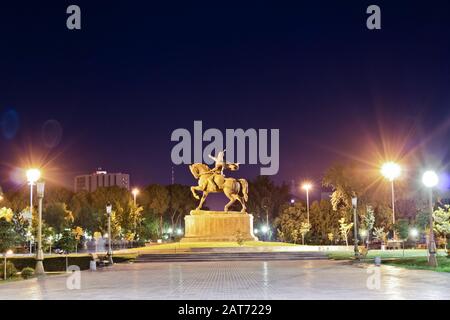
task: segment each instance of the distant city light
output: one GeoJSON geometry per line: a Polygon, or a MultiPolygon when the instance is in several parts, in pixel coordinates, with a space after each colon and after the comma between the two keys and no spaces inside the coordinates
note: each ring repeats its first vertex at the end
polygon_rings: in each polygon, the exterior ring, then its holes
{"type": "Polygon", "coordinates": [[[269,227],[267,225],[263,225],[261,228],[262,233],[267,233],[269,231],[269,227]]]}
{"type": "Polygon", "coordinates": [[[296,202],[294,201],[296,200],[292,199],[290,200],[291,204],[294,204],[296,202]]]}
{"type": "Polygon", "coordinates": [[[168,228],[167,231],[167,233],[171,234],[173,231],[173,229],[172,228],[168,228]]]}
{"type": "Polygon", "coordinates": [[[429,170],[425,172],[422,177],[422,181],[425,186],[429,188],[431,188],[437,185],[439,181],[439,177],[438,176],[434,171],[429,170]]]}
{"type": "Polygon", "coordinates": [[[401,166],[394,162],[386,162],[388,163],[384,163],[381,169],[381,172],[384,177],[389,180],[392,181],[399,177],[401,173],[401,166]]]}
{"type": "Polygon", "coordinates": [[[181,228],[178,228],[176,231],[177,234],[180,235],[184,232],[183,231],[181,228]]]}

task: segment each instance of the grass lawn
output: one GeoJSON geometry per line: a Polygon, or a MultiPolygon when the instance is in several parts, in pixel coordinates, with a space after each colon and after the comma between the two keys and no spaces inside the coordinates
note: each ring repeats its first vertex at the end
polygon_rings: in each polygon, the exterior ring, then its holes
{"type": "Polygon", "coordinates": [[[235,242],[201,242],[181,243],[179,242],[173,243],[157,244],[146,247],[142,247],[124,250],[124,252],[131,252],[129,253],[138,252],[152,251],[165,250],[175,250],[197,248],[212,248],[247,247],[258,247],[281,246],[297,246],[291,243],[275,242],[251,241],[246,241],[241,247],[235,242]]]}
{"type": "MultiPolygon", "coordinates": [[[[432,268],[427,265],[427,251],[424,249],[409,249],[407,250],[387,250],[383,251],[379,250],[370,250],[366,258],[361,260],[361,262],[372,263],[375,257],[381,257],[382,264],[413,269],[431,270],[441,272],[450,272],[450,258],[447,258],[445,250],[438,250],[438,268],[432,268]]],[[[328,253],[328,258],[335,260],[354,260],[353,251],[337,251],[328,253]]]]}

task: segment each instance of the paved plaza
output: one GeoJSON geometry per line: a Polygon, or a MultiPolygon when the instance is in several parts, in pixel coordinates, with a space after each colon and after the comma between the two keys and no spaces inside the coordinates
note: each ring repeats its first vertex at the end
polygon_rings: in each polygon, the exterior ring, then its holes
{"type": "Polygon", "coordinates": [[[380,290],[367,288],[368,277],[376,275],[368,272],[367,265],[351,265],[345,261],[309,260],[307,261],[276,261],[190,262],[118,264],[95,272],[89,271],[81,272],[80,289],[69,290],[66,285],[67,275],[53,275],[40,280],[36,279],[0,284],[0,299],[160,299],[334,299],[450,299],[450,274],[416,270],[408,270],[387,266],[381,266],[380,290]]]}

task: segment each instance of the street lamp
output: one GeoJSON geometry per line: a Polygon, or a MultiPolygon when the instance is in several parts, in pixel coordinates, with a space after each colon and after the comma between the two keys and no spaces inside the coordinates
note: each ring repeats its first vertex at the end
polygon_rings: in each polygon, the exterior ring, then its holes
{"type": "Polygon", "coordinates": [[[306,192],[307,210],[307,221],[309,225],[310,223],[309,204],[309,191],[312,187],[312,184],[308,183],[304,183],[302,187],[306,192]]]}
{"type": "Polygon", "coordinates": [[[138,188],[134,188],[132,191],[132,193],[134,201],[134,205],[136,208],[136,203],[137,203],[136,199],[138,194],[139,194],[139,190],[138,188]]]}
{"type": "Polygon", "coordinates": [[[12,254],[13,253],[12,250],[9,250],[4,253],[4,279],[6,282],[7,278],[7,256],[12,254]]]}
{"type": "Polygon", "coordinates": [[[401,172],[401,166],[394,162],[388,162],[382,165],[381,171],[382,175],[391,182],[392,205],[392,212],[393,234],[394,240],[396,240],[396,235],[395,228],[394,228],[396,220],[395,219],[395,201],[394,184],[394,180],[400,176],[401,172]]]}
{"type": "Polygon", "coordinates": [[[49,254],[50,254],[52,253],[52,249],[53,237],[51,234],[48,238],[49,248],[49,254]]]}
{"type": "Polygon", "coordinates": [[[39,212],[38,223],[38,235],[37,233],[38,241],[38,246],[36,254],[36,264],[35,273],[37,276],[41,276],[45,275],[45,271],[44,269],[43,262],[44,256],[42,248],[42,205],[44,194],[45,187],[45,183],[43,181],[39,181],[38,183],[37,181],[37,192],[39,203],[39,209],[38,207],[39,212]]]}
{"type": "Polygon", "coordinates": [[[354,252],[355,258],[359,258],[358,241],[358,234],[357,229],[358,231],[357,224],[357,198],[358,197],[354,196],[351,198],[354,215],[354,252]]]}
{"type": "Polygon", "coordinates": [[[433,219],[433,188],[438,184],[439,180],[438,175],[433,171],[429,170],[424,173],[422,177],[422,181],[425,186],[429,189],[429,222],[430,226],[429,241],[429,260],[428,262],[430,266],[435,267],[438,265],[436,255],[436,247],[433,228],[434,228],[433,219]]]}
{"type": "Polygon", "coordinates": [[[41,172],[37,169],[30,169],[26,171],[26,174],[27,180],[30,186],[30,214],[32,217],[33,207],[33,188],[34,184],[40,179],[41,172]]]}
{"type": "Polygon", "coordinates": [[[108,249],[107,253],[109,264],[111,265],[113,264],[113,260],[112,256],[113,254],[112,249],[112,245],[111,226],[111,221],[112,207],[111,203],[108,202],[106,206],[106,211],[108,218],[108,249]]]}

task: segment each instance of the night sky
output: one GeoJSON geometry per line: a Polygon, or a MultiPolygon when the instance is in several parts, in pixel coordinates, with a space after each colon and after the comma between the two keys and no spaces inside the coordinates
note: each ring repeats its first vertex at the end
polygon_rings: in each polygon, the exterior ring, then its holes
{"type": "MultiPolygon", "coordinates": [[[[193,120],[202,120],[204,128],[276,128],[280,129],[280,172],[273,178],[278,182],[309,179],[318,183],[326,167],[337,161],[355,160],[375,165],[378,157],[412,158],[445,169],[449,161],[450,116],[450,1],[361,1],[297,1],[288,3],[259,1],[250,2],[208,1],[159,2],[147,1],[57,1],[7,1],[0,4],[0,124],[0,185],[5,189],[14,188],[19,181],[17,168],[42,162],[49,179],[71,188],[75,174],[89,173],[100,167],[112,172],[131,173],[132,186],[171,182],[171,132],[178,127],[193,130],[193,120]],[[82,13],[82,30],[72,32],[66,28],[66,7],[71,4],[80,5],[82,13]],[[377,3],[382,9],[382,30],[371,31],[366,28],[366,7],[377,3]]],[[[175,166],[175,181],[184,184],[196,184],[186,166],[175,166]]],[[[242,166],[237,175],[252,179],[259,171],[260,166],[242,166]]]]}

